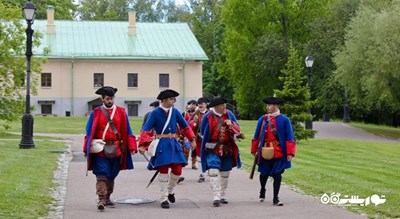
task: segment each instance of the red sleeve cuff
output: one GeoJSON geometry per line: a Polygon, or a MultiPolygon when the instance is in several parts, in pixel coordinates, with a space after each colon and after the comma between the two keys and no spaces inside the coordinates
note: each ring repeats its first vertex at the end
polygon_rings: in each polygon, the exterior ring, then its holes
{"type": "Polygon", "coordinates": [[[85,153],[86,155],[87,145],[88,136],[85,136],[84,138],[83,149],[82,147],[83,153],[85,153]]]}
{"type": "Polygon", "coordinates": [[[129,135],[128,138],[128,145],[129,151],[137,151],[137,144],[136,137],[133,135],[129,135]]]}
{"type": "Polygon", "coordinates": [[[142,132],[140,136],[139,142],[139,146],[145,146],[149,144],[150,142],[150,140],[152,136],[153,135],[151,131],[145,131],[147,132],[142,132]]]}
{"type": "Polygon", "coordinates": [[[190,140],[188,141],[190,141],[195,138],[195,133],[194,135],[193,131],[190,126],[187,126],[184,130],[183,128],[183,133],[186,138],[190,140]]]}
{"type": "Polygon", "coordinates": [[[288,155],[292,155],[294,156],[296,152],[296,143],[293,141],[286,141],[286,147],[287,153],[288,155]]]}
{"type": "Polygon", "coordinates": [[[258,148],[259,141],[256,139],[252,139],[251,148],[251,153],[256,153],[258,148]]]}

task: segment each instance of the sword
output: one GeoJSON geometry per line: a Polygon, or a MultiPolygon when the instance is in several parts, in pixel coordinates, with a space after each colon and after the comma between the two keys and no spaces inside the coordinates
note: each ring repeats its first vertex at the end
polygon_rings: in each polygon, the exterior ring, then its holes
{"type": "Polygon", "coordinates": [[[160,170],[156,170],[155,174],[153,175],[148,184],[146,188],[147,189],[151,184],[154,180],[157,175],[158,175],[159,171],[160,170]]]}
{"type": "MultiPolygon", "coordinates": [[[[147,189],[151,184],[154,180],[157,175],[158,175],[159,171],[158,168],[155,173],[150,180],[146,188],[147,189]]],[[[153,169],[155,168],[154,165],[151,164],[151,163],[145,154],[142,154],[144,157],[152,167],[153,169]]]]}

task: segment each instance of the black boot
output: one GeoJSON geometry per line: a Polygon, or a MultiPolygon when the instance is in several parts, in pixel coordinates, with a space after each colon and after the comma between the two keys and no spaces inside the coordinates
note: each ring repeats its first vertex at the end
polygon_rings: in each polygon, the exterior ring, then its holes
{"type": "Polygon", "coordinates": [[[261,187],[260,192],[259,198],[260,202],[263,202],[265,199],[265,195],[266,191],[265,187],[268,179],[268,175],[263,175],[261,173],[259,178],[261,187]]]}
{"type": "Polygon", "coordinates": [[[283,206],[283,202],[279,201],[279,194],[282,178],[281,174],[278,174],[273,176],[274,180],[273,185],[273,191],[274,195],[273,200],[273,205],[278,206],[283,206]]]}
{"type": "Polygon", "coordinates": [[[169,208],[169,204],[168,201],[165,201],[161,203],[161,208],[168,209],[169,208]]]}
{"type": "Polygon", "coordinates": [[[215,207],[219,207],[220,205],[220,200],[214,200],[213,203],[214,208],[215,207]]]}
{"type": "Polygon", "coordinates": [[[174,194],[168,194],[168,199],[171,203],[175,203],[175,198],[174,194]]]}

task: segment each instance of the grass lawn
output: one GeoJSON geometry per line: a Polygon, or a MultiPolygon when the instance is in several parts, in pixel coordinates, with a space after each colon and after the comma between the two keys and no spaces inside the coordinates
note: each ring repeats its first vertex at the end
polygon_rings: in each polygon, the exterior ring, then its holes
{"type": "Polygon", "coordinates": [[[62,150],[65,144],[61,142],[54,142],[42,139],[36,139],[35,143],[36,149],[19,149],[20,136],[1,133],[0,147],[2,151],[0,154],[0,201],[0,218],[39,218],[47,215],[49,210],[48,205],[54,200],[49,196],[50,188],[54,188],[53,177],[53,173],[57,167],[57,161],[59,154],[50,152],[56,150],[62,150]]]}
{"type": "MultiPolygon", "coordinates": [[[[329,195],[334,192],[344,195],[366,198],[374,194],[385,195],[386,199],[386,203],[376,206],[372,204],[364,207],[358,206],[346,206],[346,208],[357,213],[365,213],[374,218],[374,216],[395,218],[400,216],[400,187],[398,173],[400,165],[400,159],[398,155],[400,148],[400,144],[366,142],[347,140],[329,140],[309,139],[311,140],[298,142],[297,147],[297,154],[293,162],[293,167],[283,174],[283,182],[301,189],[304,193],[319,198],[325,193],[329,195]]],[[[243,165],[245,169],[250,170],[253,161],[253,157],[250,153],[250,141],[254,133],[256,121],[240,121],[243,132],[246,134],[247,139],[239,143],[243,165]]]]}
{"type": "Polygon", "coordinates": [[[400,139],[400,128],[391,127],[382,125],[377,125],[361,123],[353,122],[352,123],[348,123],[350,126],[362,129],[366,131],[374,134],[380,136],[389,138],[400,139]]]}
{"type": "MultiPolygon", "coordinates": [[[[329,194],[336,192],[351,196],[355,195],[361,198],[367,198],[374,194],[386,195],[386,203],[377,206],[371,205],[365,207],[355,206],[347,206],[346,208],[357,213],[366,213],[371,217],[388,217],[393,218],[400,217],[400,184],[397,170],[400,165],[398,154],[400,144],[378,143],[344,140],[327,140],[312,139],[298,143],[296,156],[293,162],[293,168],[286,171],[282,178],[284,182],[302,190],[306,194],[319,198],[325,193],[329,194]]],[[[53,187],[52,180],[52,172],[56,167],[57,154],[49,153],[50,150],[61,149],[64,144],[43,141],[40,137],[34,136],[36,149],[20,150],[18,146],[20,137],[2,133],[0,128],[0,138],[7,138],[11,140],[0,141],[0,147],[4,150],[0,155],[0,198],[8,202],[0,202],[0,217],[23,218],[36,217],[40,215],[46,215],[47,205],[52,200],[47,196],[49,188],[53,187]]],[[[85,132],[86,117],[35,117],[34,128],[34,133],[52,133],[81,134],[85,132]]],[[[243,165],[243,168],[249,170],[253,160],[250,150],[250,143],[255,130],[256,121],[243,121],[239,121],[246,139],[239,143],[243,165]]],[[[142,118],[130,119],[132,128],[137,136],[141,125],[142,118]]],[[[12,132],[21,132],[21,122],[12,123],[12,132]]],[[[384,128],[367,125],[381,132],[387,133],[384,128]]]]}

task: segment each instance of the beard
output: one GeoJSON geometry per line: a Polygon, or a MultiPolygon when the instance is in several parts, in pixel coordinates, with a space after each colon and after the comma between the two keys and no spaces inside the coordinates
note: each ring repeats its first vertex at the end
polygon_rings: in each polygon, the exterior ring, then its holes
{"type": "Polygon", "coordinates": [[[195,112],[195,109],[190,109],[187,111],[191,113],[195,112]]]}
{"type": "Polygon", "coordinates": [[[111,108],[113,106],[113,102],[108,102],[110,103],[104,103],[104,104],[107,108],[111,108]]]}

